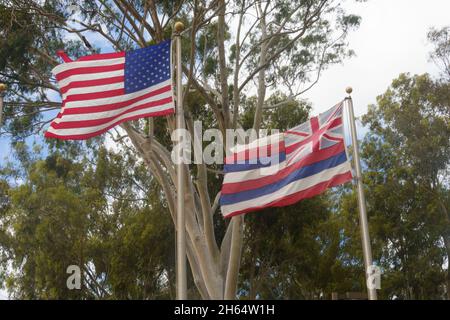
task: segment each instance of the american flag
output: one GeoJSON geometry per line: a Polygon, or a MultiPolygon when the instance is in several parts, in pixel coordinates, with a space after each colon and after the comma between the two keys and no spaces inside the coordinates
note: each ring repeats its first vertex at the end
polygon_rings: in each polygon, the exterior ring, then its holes
{"type": "Polygon", "coordinates": [[[45,135],[45,137],[75,140],[87,139],[98,135],[123,122],[142,118],[166,115],[174,113],[173,96],[171,74],[171,42],[169,40],[156,45],[132,51],[89,55],[70,62],[64,54],[66,62],[55,67],[52,71],[56,78],[62,97],[62,108],[58,115],[51,123],[45,135]]]}
{"type": "Polygon", "coordinates": [[[285,132],[280,139],[277,134],[277,138],[268,143],[266,137],[261,144],[271,151],[261,152],[252,152],[259,141],[235,149],[234,154],[226,158],[224,169],[225,174],[222,188],[220,201],[222,214],[226,217],[231,217],[237,215],[270,207],[280,207],[293,204],[303,199],[313,197],[323,192],[328,188],[342,184],[352,179],[351,166],[346,154],[343,130],[343,102],[329,110],[285,132]],[[256,155],[252,159],[251,154],[256,155]],[[251,164],[250,159],[254,160],[251,164]]]}

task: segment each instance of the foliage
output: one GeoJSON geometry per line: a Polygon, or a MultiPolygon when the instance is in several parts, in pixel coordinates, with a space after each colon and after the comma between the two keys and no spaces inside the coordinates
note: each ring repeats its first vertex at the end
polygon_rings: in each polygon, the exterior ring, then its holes
{"type": "Polygon", "coordinates": [[[413,76],[402,73],[385,93],[377,98],[377,105],[370,106],[368,114],[363,117],[363,122],[369,126],[370,131],[364,142],[362,155],[367,165],[367,170],[364,181],[367,189],[372,235],[374,242],[374,256],[379,258],[379,262],[384,271],[382,298],[419,299],[439,299],[448,295],[449,271],[445,266],[448,262],[450,250],[449,198],[450,194],[449,166],[450,162],[449,84],[431,78],[427,75],[413,76]]]}
{"type": "MultiPolygon", "coordinates": [[[[104,138],[92,139],[85,143],[53,141],[38,142],[30,152],[26,138],[42,131],[60,107],[60,100],[50,70],[57,64],[56,51],[62,48],[73,58],[97,51],[129,50],[159,42],[172,36],[172,26],[175,20],[183,20],[187,29],[182,41],[186,125],[191,131],[193,120],[202,120],[204,128],[270,128],[287,129],[307,119],[311,107],[300,96],[317,82],[324,69],[353,55],[346,42],[347,32],[359,26],[360,18],[344,11],[339,1],[312,0],[276,1],[161,1],[119,0],[79,1],[73,12],[73,1],[44,1],[8,0],[0,3],[0,81],[7,83],[9,89],[5,98],[5,119],[0,135],[9,137],[16,162],[2,167],[0,177],[0,280],[14,298],[123,299],[174,298],[174,221],[177,192],[175,168],[170,160],[170,134],[174,127],[174,117],[133,121],[110,133],[116,152],[106,150],[104,138]],[[66,290],[66,267],[71,264],[82,265],[84,273],[83,291],[66,290]]],[[[430,31],[429,37],[436,47],[431,57],[443,66],[443,79],[435,80],[426,75],[419,76],[401,75],[362,120],[371,130],[363,145],[368,204],[375,259],[384,269],[381,296],[385,298],[442,298],[450,286],[448,269],[449,243],[449,140],[448,29],[430,31]]],[[[299,298],[308,299],[329,298],[332,292],[364,291],[364,283],[355,194],[348,185],[290,207],[267,210],[247,216],[245,224],[238,218],[226,222],[218,213],[217,198],[221,183],[221,166],[191,165],[185,178],[189,265],[191,270],[188,287],[190,298],[240,298],[299,298]],[[241,253],[243,247],[241,273],[237,283],[241,253]]]]}
{"type": "Polygon", "coordinates": [[[440,29],[433,28],[429,31],[428,36],[428,40],[434,45],[434,49],[430,55],[430,58],[434,61],[437,66],[441,68],[443,78],[450,82],[450,27],[447,26],[440,29]]]}
{"type": "Polygon", "coordinates": [[[140,164],[130,158],[101,149],[95,163],[91,163],[86,157],[77,163],[56,153],[32,163],[23,177],[20,185],[11,184],[13,170],[5,171],[1,186],[2,206],[0,211],[2,224],[0,229],[1,265],[6,286],[13,298],[38,299],[95,299],[126,298],[131,299],[168,298],[173,297],[174,235],[170,220],[164,209],[165,205],[158,187],[140,164]],[[68,290],[66,284],[68,265],[77,265],[83,268],[83,290],[68,290]]]}

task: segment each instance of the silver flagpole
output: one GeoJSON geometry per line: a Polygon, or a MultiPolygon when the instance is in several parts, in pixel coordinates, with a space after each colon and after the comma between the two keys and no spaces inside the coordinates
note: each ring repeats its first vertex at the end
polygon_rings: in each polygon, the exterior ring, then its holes
{"type": "Polygon", "coordinates": [[[377,294],[376,289],[368,286],[368,281],[370,277],[370,271],[372,267],[372,253],[369,233],[368,224],[365,195],[363,188],[358,142],[352,98],[351,99],[352,87],[347,87],[346,92],[350,95],[346,99],[348,107],[348,112],[350,120],[350,126],[352,139],[353,155],[356,177],[358,196],[360,223],[362,243],[366,276],[365,276],[369,300],[377,300],[377,294]]]}
{"type": "Polygon", "coordinates": [[[3,94],[5,90],[6,92],[6,85],[2,83],[0,83],[0,126],[1,128],[3,117],[3,94]]]}
{"type": "MultiPolygon", "coordinates": [[[[186,234],[185,223],[184,200],[185,189],[184,180],[184,167],[183,158],[180,158],[177,167],[177,229],[176,227],[177,235],[177,299],[180,300],[187,300],[187,295],[186,262],[186,234]]],[[[177,129],[184,129],[184,115],[182,103],[183,98],[182,97],[183,92],[182,87],[182,75],[181,52],[181,33],[184,28],[183,22],[176,22],[175,25],[176,53],[176,110],[177,114],[176,119],[176,125],[177,129]]]]}

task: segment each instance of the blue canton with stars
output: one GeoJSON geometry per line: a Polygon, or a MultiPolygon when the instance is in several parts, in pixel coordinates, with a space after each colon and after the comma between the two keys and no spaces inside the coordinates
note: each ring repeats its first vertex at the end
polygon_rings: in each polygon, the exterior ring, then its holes
{"type": "Polygon", "coordinates": [[[159,44],[127,52],[126,53],[125,62],[124,79],[125,93],[127,94],[142,90],[164,81],[170,79],[171,75],[170,66],[170,49],[171,41],[167,40],[159,44]]]}

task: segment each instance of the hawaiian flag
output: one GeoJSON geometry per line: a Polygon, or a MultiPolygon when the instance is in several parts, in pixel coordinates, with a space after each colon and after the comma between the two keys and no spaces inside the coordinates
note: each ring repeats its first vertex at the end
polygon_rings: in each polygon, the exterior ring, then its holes
{"type": "Polygon", "coordinates": [[[171,41],[169,40],[156,45],[127,52],[108,53],[85,56],[73,61],[64,53],[58,53],[66,62],[55,67],[52,71],[56,78],[62,97],[62,108],[56,118],[52,121],[48,130],[45,134],[46,137],[75,140],[86,139],[96,136],[123,122],[142,118],[166,115],[174,113],[171,72],[171,41]]]}
{"type": "Polygon", "coordinates": [[[250,144],[236,147],[231,155],[225,159],[224,176],[220,202],[222,214],[226,217],[231,217],[237,215],[270,207],[280,207],[293,204],[301,200],[315,196],[324,192],[328,188],[342,184],[352,179],[351,166],[346,152],[343,129],[343,102],[302,124],[285,132],[281,135],[276,135],[263,138],[263,142],[257,140],[250,144]]]}

